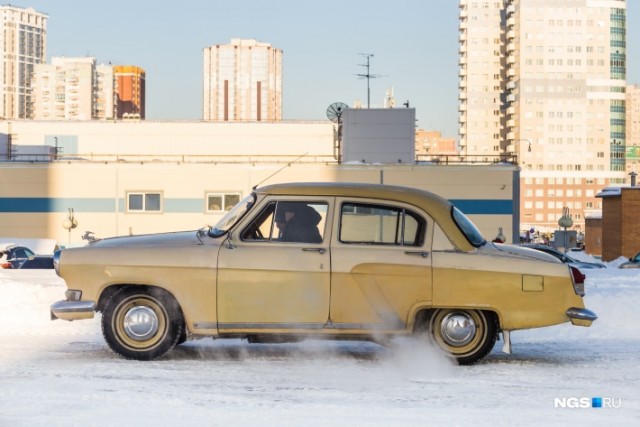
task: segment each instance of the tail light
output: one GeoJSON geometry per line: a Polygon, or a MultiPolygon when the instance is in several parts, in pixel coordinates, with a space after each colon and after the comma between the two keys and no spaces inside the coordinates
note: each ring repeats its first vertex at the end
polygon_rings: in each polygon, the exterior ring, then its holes
{"type": "Polygon", "coordinates": [[[9,269],[13,268],[12,264],[9,262],[4,262],[0,264],[0,267],[4,269],[9,269]]]}
{"type": "Polygon", "coordinates": [[[576,294],[582,297],[585,295],[585,288],[584,284],[586,277],[577,267],[569,266],[572,279],[574,290],[576,294]]]}

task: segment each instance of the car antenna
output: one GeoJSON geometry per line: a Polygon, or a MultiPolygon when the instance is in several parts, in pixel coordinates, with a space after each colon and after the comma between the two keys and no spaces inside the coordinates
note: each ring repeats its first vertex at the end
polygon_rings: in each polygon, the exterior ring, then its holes
{"type": "Polygon", "coordinates": [[[308,152],[307,152],[290,162],[285,165],[267,177],[257,184],[252,187],[252,190],[256,190],[258,186],[262,184],[286,168],[291,166],[293,162],[294,163],[300,159],[308,154],[308,152]]]}

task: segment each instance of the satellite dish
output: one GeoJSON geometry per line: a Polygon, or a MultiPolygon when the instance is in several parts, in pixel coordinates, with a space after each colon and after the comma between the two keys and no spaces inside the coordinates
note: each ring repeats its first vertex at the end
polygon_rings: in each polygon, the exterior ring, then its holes
{"type": "Polygon", "coordinates": [[[328,107],[326,113],[328,119],[335,123],[341,123],[341,117],[345,109],[347,109],[348,105],[341,102],[335,102],[328,107]]]}

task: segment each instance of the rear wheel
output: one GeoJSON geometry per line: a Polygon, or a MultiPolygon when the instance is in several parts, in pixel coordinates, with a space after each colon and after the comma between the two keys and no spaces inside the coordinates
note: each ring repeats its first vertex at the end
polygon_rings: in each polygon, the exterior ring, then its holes
{"type": "Polygon", "coordinates": [[[426,328],[432,340],[441,348],[452,355],[460,365],[465,365],[475,363],[489,353],[495,344],[497,337],[497,327],[495,317],[490,313],[476,310],[456,309],[438,309],[422,323],[421,330],[426,328]]]}
{"type": "Polygon", "coordinates": [[[107,343],[114,352],[126,358],[140,360],[151,360],[162,356],[173,348],[183,333],[184,323],[181,311],[175,299],[168,293],[160,289],[151,288],[125,287],[111,296],[104,308],[102,318],[102,332],[107,343]]]}

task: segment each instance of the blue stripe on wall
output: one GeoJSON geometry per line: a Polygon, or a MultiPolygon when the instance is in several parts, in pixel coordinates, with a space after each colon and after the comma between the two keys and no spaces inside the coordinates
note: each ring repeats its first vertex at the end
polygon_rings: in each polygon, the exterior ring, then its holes
{"type": "MultiPolygon", "coordinates": [[[[108,198],[0,198],[0,213],[42,213],[67,212],[71,207],[76,212],[109,213],[116,212],[116,200],[108,198]]],[[[456,200],[450,201],[459,209],[466,214],[473,215],[512,215],[514,210],[513,200],[456,200]]],[[[204,213],[204,199],[197,199],[172,198],[163,200],[164,213],[204,213]]],[[[125,213],[125,198],[118,198],[119,213],[125,213]]]]}
{"type": "Polygon", "coordinates": [[[71,207],[76,212],[115,212],[115,200],[108,198],[0,198],[0,212],[5,213],[42,213],[67,212],[71,207]]]}
{"type": "Polygon", "coordinates": [[[510,200],[450,200],[459,210],[468,215],[512,215],[514,210],[514,201],[510,200]]]}

